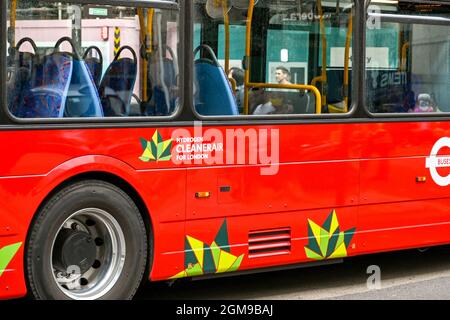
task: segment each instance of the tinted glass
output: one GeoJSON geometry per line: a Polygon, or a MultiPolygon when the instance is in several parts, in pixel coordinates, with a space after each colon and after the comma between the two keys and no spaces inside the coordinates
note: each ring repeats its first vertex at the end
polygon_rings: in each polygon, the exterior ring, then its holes
{"type": "Polygon", "coordinates": [[[424,114],[446,112],[450,112],[450,92],[449,88],[450,72],[450,5],[428,5],[401,1],[389,4],[380,2],[373,2],[369,8],[370,15],[367,26],[366,47],[366,103],[369,110],[374,113],[417,113],[424,114]]]}
{"type": "Polygon", "coordinates": [[[349,0],[320,2],[295,0],[289,1],[260,0],[255,3],[251,20],[250,55],[246,58],[246,32],[250,14],[248,0],[195,0],[194,46],[196,55],[194,63],[195,73],[194,94],[196,111],[203,115],[235,115],[248,114],[253,115],[284,114],[344,113],[349,111],[351,104],[351,66],[353,5],[349,0]],[[243,82],[245,69],[250,73],[247,84],[243,82]]]}
{"type": "Polygon", "coordinates": [[[147,9],[102,5],[86,5],[30,0],[8,1],[7,87],[8,95],[8,108],[13,115],[20,118],[116,117],[145,116],[167,116],[174,113],[179,104],[178,83],[178,48],[179,44],[178,11],[145,8],[147,9]]]}

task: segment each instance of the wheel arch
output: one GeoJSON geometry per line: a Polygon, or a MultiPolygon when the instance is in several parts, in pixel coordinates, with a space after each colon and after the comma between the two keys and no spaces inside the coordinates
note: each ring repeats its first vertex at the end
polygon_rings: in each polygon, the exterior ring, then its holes
{"type": "MultiPolygon", "coordinates": [[[[146,262],[146,267],[141,284],[149,280],[149,277],[153,263],[153,247],[154,239],[153,224],[150,212],[143,198],[137,190],[138,189],[123,177],[115,173],[97,169],[82,171],[68,177],[58,179],[57,183],[51,187],[34,211],[32,218],[28,226],[25,243],[25,253],[27,252],[29,241],[31,235],[32,227],[39,212],[58,192],[71,185],[82,181],[95,180],[109,183],[120,189],[128,195],[137,207],[144,222],[148,245],[147,250],[148,258],[146,262]]],[[[24,269],[25,270],[26,259],[23,259],[24,269]]]]}

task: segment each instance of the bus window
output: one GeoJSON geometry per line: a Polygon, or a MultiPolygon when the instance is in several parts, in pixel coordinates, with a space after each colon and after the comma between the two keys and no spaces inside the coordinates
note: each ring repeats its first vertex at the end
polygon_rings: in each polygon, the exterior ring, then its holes
{"type": "Polygon", "coordinates": [[[194,64],[194,100],[196,111],[202,115],[251,115],[288,114],[295,115],[329,113],[347,113],[351,106],[351,62],[352,42],[353,4],[351,0],[337,1],[306,1],[296,0],[287,2],[273,1],[196,0],[194,10],[195,15],[194,40],[195,49],[194,64]],[[243,85],[237,85],[238,80],[232,71],[238,74],[246,73],[243,85]]]}
{"type": "Polygon", "coordinates": [[[179,14],[177,9],[138,8],[120,6],[102,5],[100,0],[94,5],[31,0],[8,0],[7,87],[7,105],[11,114],[19,118],[81,118],[164,116],[168,116],[174,113],[180,103],[178,85],[179,14]]]}
{"type": "Polygon", "coordinates": [[[366,104],[370,112],[377,113],[429,114],[443,112],[450,112],[450,92],[447,87],[450,80],[450,40],[448,36],[450,32],[450,5],[428,5],[401,1],[389,4],[373,1],[369,7],[369,16],[366,32],[366,104]]]}

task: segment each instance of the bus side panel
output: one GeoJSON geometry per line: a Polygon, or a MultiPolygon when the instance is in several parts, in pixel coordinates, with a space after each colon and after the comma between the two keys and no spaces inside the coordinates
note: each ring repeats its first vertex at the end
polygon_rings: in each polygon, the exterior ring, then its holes
{"type": "MultiPolygon", "coordinates": [[[[348,247],[343,251],[337,250],[333,251],[331,242],[328,243],[330,250],[329,256],[312,256],[309,249],[313,249],[315,238],[310,233],[309,228],[311,221],[322,227],[333,208],[328,207],[314,210],[283,212],[277,212],[255,215],[246,215],[227,217],[218,217],[205,220],[192,220],[187,222],[187,232],[186,237],[188,245],[185,249],[185,270],[195,270],[197,262],[201,265],[200,272],[194,275],[212,274],[217,273],[246,270],[307,262],[316,262],[353,255],[358,242],[357,233],[350,237],[348,247]],[[260,242],[253,242],[258,238],[273,239],[260,242]],[[220,257],[215,261],[214,252],[220,257]],[[200,253],[194,256],[192,250],[200,253]],[[217,245],[221,250],[218,254],[217,245]]],[[[340,207],[338,221],[340,230],[347,236],[354,225],[358,207],[340,207]]],[[[329,238],[322,232],[323,238],[319,241],[326,242],[329,238]]],[[[180,247],[186,246],[184,242],[177,241],[180,247]]]]}
{"type": "Polygon", "coordinates": [[[9,299],[22,297],[26,295],[27,291],[24,275],[23,265],[24,253],[24,244],[23,239],[20,235],[12,237],[10,236],[4,236],[0,233],[0,256],[4,258],[3,252],[8,251],[6,262],[0,260],[2,266],[0,270],[0,299],[9,299]],[[13,252],[15,252],[14,256],[9,260],[13,252]],[[19,246],[18,252],[14,249],[19,246]],[[13,249],[9,248],[13,247],[13,249]]]}
{"type": "MultiPolygon", "coordinates": [[[[426,162],[436,141],[450,132],[449,124],[436,122],[424,122],[422,123],[398,123],[368,124],[366,132],[370,133],[367,142],[362,151],[361,170],[361,205],[358,216],[358,223],[362,239],[361,253],[411,248],[421,246],[435,245],[450,242],[450,187],[437,185],[430,174],[430,169],[426,167],[426,162]]],[[[438,173],[444,177],[450,174],[448,168],[438,168],[438,173]]],[[[449,148],[443,148],[437,155],[449,154],[449,148]]]]}
{"type": "Polygon", "coordinates": [[[261,175],[261,166],[230,166],[223,168],[188,169],[187,186],[187,201],[186,216],[187,220],[217,217],[256,214],[262,214],[277,212],[307,210],[332,207],[338,211],[340,207],[357,205],[358,193],[359,161],[334,161],[332,162],[316,162],[289,164],[280,164],[276,175],[261,175]],[[210,198],[196,198],[196,192],[211,192],[210,198]]]}
{"type": "Polygon", "coordinates": [[[43,177],[27,177],[3,178],[0,179],[0,286],[0,298],[12,298],[24,296],[27,292],[25,281],[24,268],[25,243],[27,234],[27,230],[32,218],[33,210],[33,206],[36,202],[34,196],[31,192],[43,177]]]}
{"type": "MultiPolygon", "coordinates": [[[[143,199],[151,216],[153,235],[154,271],[155,278],[166,278],[175,272],[183,258],[182,252],[174,255],[165,255],[166,252],[172,252],[176,250],[173,240],[176,236],[182,237],[184,236],[186,169],[160,171],[154,170],[142,170],[137,172],[119,160],[104,156],[88,156],[71,159],[52,169],[50,173],[44,175],[0,177],[0,191],[2,202],[0,216],[0,225],[13,230],[17,230],[17,242],[22,244],[21,250],[16,255],[11,263],[18,261],[16,270],[11,269],[1,277],[10,289],[11,294],[8,293],[5,297],[12,295],[24,295],[27,291],[24,283],[23,256],[23,251],[29,226],[38,207],[51,190],[64,181],[78,174],[101,171],[117,175],[132,185],[143,199]],[[12,293],[12,287],[21,287],[18,293],[12,293]],[[158,275],[158,269],[164,275],[158,275]]],[[[6,238],[0,237],[0,244],[5,246],[11,244],[6,238]]]]}
{"type": "Polygon", "coordinates": [[[448,209],[449,203],[449,198],[444,199],[437,199],[425,201],[410,201],[399,203],[391,203],[363,206],[359,209],[358,224],[361,230],[358,234],[359,247],[358,254],[423,247],[450,243],[450,214],[448,209]]]}
{"type": "MultiPolygon", "coordinates": [[[[226,244],[215,241],[216,234],[228,234],[229,245],[236,248],[236,259],[243,255],[242,269],[252,268],[299,262],[322,260],[331,257],[336,249],[335,257],[351,255],[357,244],[354,238],[355,232],[359,189],[358,126],[327,125],[281,126],[273,129],[279,130],[279,167],[274,175],[262,175],[263,165],[229,165],[219,168],[189,168],[187,174],[187,186],[186,237],[196,239],[207,246],[216,246],[227,248],[226,244]],[[273,233],[278,234],[291,244],[290,249],[276,248],[280,243],[271,243],[273,233]],[[332,248],[337,242],[338,236],[343,242],[344,234],[346,239],[346,247],[332,248]],[[255,237],[260,239],[267,236],[269,241],[258,244],[253,243],[255,237]],[[202,192],[210,192],[209,197],[200,198],[195,195],[202,192]],[[312,249],[308,252],[305,248],[309,243],[312,249]],[[234,229],[228,233],[227,228],[234,229]],[[318,250],[317,243],[322,247],[318,250]]],[[[185,248],[187,257],[197,242],[193,239],[190,247],[185,248]]],[[[247,145],[246,152],[254,151],[247,145]]],[[[260,128],[246,128],[247,132],[252,129],[260,130],[260,128]]],[[[196,269],[194,258],[191,268],[196,269]]],[[[185,245],[179,240],[180,249],[185,245]]],[[[225,149],[225,153],[235,150],[225,149]]],[[[189,262],[184,266],[189,270],[189,262]]]]}
{"type": "MultiPolygon", "coordinates": [[[[20,211],[10,211],[11,208],[5,200],[5,197],[0,197],[0,204],[0,298],[8,299],[25,296],[27,290],[24,278],[23,262],[26,230],[21,223],[22,220],[11,217],[21,217],[20,211]]],[[[2,182],[0,178],[0,193],[4,191],[2,182]]]]}
{"type": "Polygon", "coordinates": [[[180,267],[183,263],[184,256],[183,253],[176,244],[179,239],[182,239],[185,233],[186,179],[186,169],[179,170],[143,171],[138,171],[138,175],[143,186],[139,191],[147,206],[151,218],[152,230],[151,241],[153,246],[151,252],[153,256],[149,258],[151,270],[149,277],[152,280],[157,280],[166,279],[180,271],[180,267]]]}
{"type": "Polygon", "coordinates": [[[202,167],[196,166],[187,169],[187,220],[213,217],[290,211],[358,205],[359,185],[359,154],[360,142],[358,138],[359,127],[355,125],[300,125],[296,126],[265,127],[220,128],[224,137],[234,137],[228,132],[239,132],[238,137],[254,132],[257,138],[246,140],[243,148],[235,147],[237,138],[227,139],[224,143],[224,159],[236,159],[244,152],[247,162],[243,164],[236,161],[219,166],[202,167]],[[248,161],[254,155],[261,157],[261,153],[272,155],[277,152],[278,158],[274,157],[269,164],[253,164],[248,161]],[[275,135],[276,139],[268,145],[261,143],[267,133],[275,135]],[[195,196],[199,192],[210,192],[209,197],[200,199],[195,196]]]}
{"type": "Polygon", "coordinates": [[[158,280],[164,280],[169,278],[183,270],[184,258],[183,243],[180,248],[179,243],[183,241],[183,236],[185,233],[185,221],[175,222],[160,223],[154,226],[153,241],[153,250],[152,252],[153,256],[148,258],[151,264],[150,269],[149,280],[157,281],[158,280]]]}

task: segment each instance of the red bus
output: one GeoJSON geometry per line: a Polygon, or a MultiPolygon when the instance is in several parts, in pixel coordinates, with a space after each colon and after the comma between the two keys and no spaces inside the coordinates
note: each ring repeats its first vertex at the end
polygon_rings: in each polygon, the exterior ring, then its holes
{"type": "Polygon", "coordinates": [[[144,280],[158,281],[265,270],[329,262],[357,255],[450,243],[450,121],[450,32],[450,2],[441,0],[286,0],[139,0],[7,0],[0,3],[1,56],[0,171],[0,298],[30,297],[38,299],[130,299],[144,280]]]}

